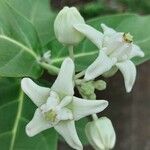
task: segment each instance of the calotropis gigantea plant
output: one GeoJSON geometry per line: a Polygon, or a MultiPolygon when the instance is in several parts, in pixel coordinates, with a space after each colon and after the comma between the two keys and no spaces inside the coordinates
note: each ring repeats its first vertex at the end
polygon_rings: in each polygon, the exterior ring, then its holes
{"type": "MultiPolygon", "coordinates": [[[[116,141],[119,137],[115,132],[116,124],[112,125],[115,120],[111,122],[107,117],[106,113],[111,112],[110,117],[120,122],[119,115],[118,109],[120,105],[114,106],[109,94],[120,93],[120,89],[113,88],[111,91],[108,87],[113,87],[106,84],[110,83],[107,78],[113,76],[118,71],[122,72],[125,83],[126,91],[131,93],[136,77],[136,66],[150,59],[150,37],[150,15],[142,15],[127,13],[93,17],[86,20],[84,18],[75,7],[64,7],[58,14],[50,5],[50,0],[0,0],[0,150],[29,150],[33,149],[48,150],[52,150],[63,149],[62,143],[68,143],[70,149],[77,149],[81,150],[85,146],[90,143],[94,149],[99,150],[113,149],[116,141]],[[109,106],[104,110],[108,103],[104,97],[97,97],[97,95],[102,95],[105,89],[110,91],[104,96],[108,97],[109,106]],[[103,117],[102,112],[106,117],[103,117]]],[[[123,101],[122,97],[116,97],[116,101],[123,101]]],[[[114,78],[116,84],[119,84],[118,78],[114,78]]],[[[144,122],[142,115],[138,121],[144,122]]],[[[144,107],[146,100],[144,98],[142,107],[144,107]]],[[[137,87],[133,94],[139,90],[137,87]]],[[[146,79],[147,73],[144,77],[144,82],[146,79]]],[[[140,94],[144,93],[147,91],[141,91],[140,94]]],[[[131,100],[129,95],[129,102],[131,100]]]]}
{"type": "MultiPolygon", "coordinates": [[[[57,69],[58,74],[57,78],[51,88],[41,87],[28,78],[23,78],[21,82],[22,90],[25,92],[38,108],[36,110],[32,120],[26,125],[26,132],[28,136],[33,136],[49,128],[54,127],[56,131],[60,134],[71,147],[78,150],[82,150],[83,147],[77,134],[75,126],[75,121],[92,114],[93,122],[88,123],[85,129],[87,137],[94,149],[99,150],[112,149],[114,146],[116,141],[116,137],[114,129],[110,120],[105,117],[98,119],[96,113],[103,111],[107,107],[108,103],[106,100],[95,100],[96,98],[95,89],[100,90],[104,90],[106,87],[106,83],[100,80],[94,81],[95,78],[101,75],[109,77],[115,74],[118,69],[122,72],[125,82],[126,91],[130,92],[135,81],[136,75],[136,67],[130,59],[133,57],[138,56],[142,57],[145,55],[137,45],[133,44],[133,37],[128,33],[117,32],[103,24],[101,25],[105,33],[103,33],[86,24],[83,18],[75,7],[64,7],[57,16],[54,23],[54,29],[56,37],[62,44],[68,47],[70,58],[65,58],[60,69],[57,69]],[[73,47],[83,40],[85,36],[96,45],[99,50],[99,54],[95,61],[84,71],[76,75],[75,74],[74,54],[73,47]],[[74,89],[76,86],[79,92],[84,99],[74,96],[74,89]],[[84,76],[84,78],[80,77],[84,76]]],[[[43,55],[41,60],[48,64],[51,64],[51,55],[49,51],[43,55]]]]}
{"type": "Polygon", "coordinates": [[[51,88],[43,87],[39,86],[29,78],[22,78],[21,85],[22,89],[38,108],[37,108],[33,117],[26,127],[26,132],[28,136],[33,136],[45,130],[53,127],[65,140],[73,149],[82,150],[83,148],[75,127],[75,121],[87,116],[92,115],[93,121],[87,124],[85,131],[88,139],[95,150],[102,150],[111,149],[114,147],[116,140],[116,135],[111,122],[108,118],[98,118],[96,114],[102,111],[107,107],[108,103],[106,100],[96,100],[95,90],[105,90],[107,84],[102,80],[95,80],[98,76],[102,75],[105,77],[109,77],[115,74],[119,68],[124,77],[126,91],[130,92],[134,84],[136,76],[136,68],[134,64],[130,59],[136,56],[144,57],[144,54],[140,48],[133,43],[133,37],[128,33],[118,32],[110,28],[103,24],[101,25],[105,33],[102,33],[91,26],[86,24],[83,18],[75,7],[64,7],[56,17],[54,24],[54,29],[57,40],[68,48],[69,56],[62,61],[61,68],[50,68],[52,60],[50,52],[48,51],[44,54],[40,61],[42,67],[46,68],[51,75],[51,70],[58,75],[54,83],[51,88]],[[77,74],[75,68],[74,46],[83,40],[83,38],[87,38],[93,42],[99,50],[99,54],[95,61],[84,70],[77,74]],[[76,87],[83,98],[76,97],[74,91],[76,87]],[[41,63],[44,62],[44,65],[41,63]]]}

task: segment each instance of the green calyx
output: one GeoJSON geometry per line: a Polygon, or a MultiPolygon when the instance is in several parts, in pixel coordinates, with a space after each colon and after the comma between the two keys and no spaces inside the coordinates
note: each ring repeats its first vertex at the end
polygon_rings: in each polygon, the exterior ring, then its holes
{"type": "Polygon", "coordinates": [[[79,92],[83,98],[88,99],[96,99],[96,97],[95,90],[99,90],[99,91],[107,89],[106,88],[106,82],[102,80],[99,80],[95,81],[90,81],[81,83],[78,87],[79,92]]]}
{"type": "Polygon", "coordinates": [[[82,97],[86,99],[96,99],[95,90],[94,86],[93,85],[93,81],[88,81],[90,82],[85,82],[80,84],[82,85],[78,86],[78,89],[82,97]]]}

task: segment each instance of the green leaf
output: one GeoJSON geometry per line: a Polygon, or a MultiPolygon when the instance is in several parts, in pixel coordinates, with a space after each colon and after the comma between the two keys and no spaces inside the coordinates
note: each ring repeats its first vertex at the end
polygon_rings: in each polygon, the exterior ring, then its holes
{"type": "Polygon", "coordinates": [[[57,14],[53,12],[50,6],[50,0],[8,0],[11,6],[12,6],[16,9],[27,18],[29,19],[31,23],[35,26],[41,41],[42,45],[43,45],[47,44],[50,40],[51,39],[52,39],[54,35],[53,24],[56,15],[57,14]]]}
{"type": "Polygon", "coordinates": [[[85,125],[89,122],[88,119],[89,118],[84,118],[76,122],[76,126],[77,132],[82,144],[84,145],[88,145],[89,143],[86,136],[85,131],[85,125]]]}
{"type": "Polygon", "coordinates": [[[20,15],[11,7],[4,1],[0,0],[0,76],[13,77],[18,77],[29,76],[35,78],[39,77],[40,76],[42,71],[41,68],[38,63],[39,56],[38,55],[40,54],[41,46],[39,41],[38,36],[32,24],[22,16],[20,15]]]}
{"type": "Polygon", "coordinates": [[[25,96],[21,90],[19,82],[21,81],[10,78],[6,79],[2,78],[0,80],[0,145],[2,150],[53,150],[57,150],[57,141],[58,139],[57,134],[54,129],[49,129],[46,131],[39,134],[34,137],[30,138],[26,135],[25,131],[25,127],[28,122],[32,119],[35,109],[36,109],[32,102],[25,96]]]}
{"type": "MultiPolygon", "coordinates": [[[[139,45],[144,52],[146,57],[142,58],[137,58],[133,61],[137,64],[143,63],[145,61],[150,59],[150,49],[149,51],[150,43],[150,37],[149,39],[150,31],[150,25],[149,27],[150,21],[150,16],[140,16],[132,14],[123,14],[121,15],[112,15],[108,16],[100,17],[87,21],[87,23],[91,25],[97,29],[100,30],[100,24],[103,23],[117,30],[117,31],[126,32],[130,32],[134,37],[134,42],[139,45]]],[[[80,45],[74,48],[74,49],[76,61],[76,67],[77,71],[80,71],[86,69],[94,60],[97,56],[98,54],[98,50],[89,40],[85,40],[79,44],[80,45]]],[[[63,47],[58,41],[54,39],[46,47],[52,50],[52,64],[56,66],[60,66],[60,65],[66,56],[68,56],[67,48],[63,47]]]]}

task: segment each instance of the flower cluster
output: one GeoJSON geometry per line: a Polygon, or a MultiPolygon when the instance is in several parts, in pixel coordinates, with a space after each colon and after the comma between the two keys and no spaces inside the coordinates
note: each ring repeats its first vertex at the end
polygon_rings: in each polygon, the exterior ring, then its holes
{"type": "MultiPolygon", "coordinates": [[[[111,122],[108,118],[104,117],[98,119],[96,114],[104,110],[108,106],[108,102],[105,100],[96,100],[95,89],[102,91],[106,88],[106,83],[101,80],[94,81],[98,76],[102,75],[105,77],[109,77],[115,74],[119,70],[122,72],[124,79],[126,90],[128,92],[130,92],[134,84],[136,76],[136,68],[134,64],[131,60],[132,57],[139,56],[143,58],[144,54],[138,46],[134,44],[132,35],[130,33],[126,33],[118,32],[110,28],[103,24],[101,24],[104,33],[102,33],[91,26],[87,25],[82,17],[76,8],[72,7],[64,7],[59,13],[56,18],[54,24],[54,29],[56,37],[62,44],[69,47],[72,46],[72,47],[82,41],[85,36],[87,38],[96,45],[98,50],[99,50],[99,54],[95,61],[84,71],[81,77],[84,76],[82,79],[76,78],[75,71],[75,65],[73,59],[67,57],[63,62],[60,69],[57,77],[54,83],[51,88],[48,88],[39,86],[30,79],[28,78],[22,78],[21,85],[22,89],[29,97],[37,107],[34,115],[32,120],[27,124],[26,128],[26,132],[28,136],[33,136],[41,132],[46,129],[54,127],[56,131],[60,134],[71,147],[77,150],[82,150],[83,148],[79,138],[76,131],[75,125],[75,121],[87,116],[92,115],[93,117],[93,121],[87,124],[85,130],[87,137],[92,146],[97,150],[111,149],[114,147],[116,139],[115,131],[111,122]],[[83,98],[81,98],[74,96],[74,88],[77,87],[80,93],[83,98]]],[[[50,52],[47,52],[42,58],[49,66],[51,61],[50,58],[50,52]]]]}
{"type": "Polygon", "coordinates": [[[69,145],[73,148],[79,150],[83,150],[82,145],[79,139],[75,128],[75,124],[74,121],[76,121],[86,116],[103,111],[107,106],[108,102],[104,100],[87,100],[73,96],[74,94],[74,83],[73,78],[75,70],[74,63],[70,58],[66,58],[62,64],[60,71],[56,80],[52,86],[51,88],[47,88],[39,86],[31,80],[32,79],[26,78],[22,79],[21,85],[23,90],[30,98],[38,108],[36,110],[33,118],[26,127],[26,132],[28,136],[33,136],[41,132],[42,131],[47,129],[53,127],[55,128],[57,132],[61,134],[69,145]]]}

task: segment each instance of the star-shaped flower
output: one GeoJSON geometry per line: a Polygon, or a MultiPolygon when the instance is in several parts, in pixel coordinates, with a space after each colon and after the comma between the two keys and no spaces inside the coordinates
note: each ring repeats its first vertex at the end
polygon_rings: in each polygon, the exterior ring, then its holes
{"type": "Polygon", "coordinates": [[[135,81],[136,75],[136,68],[134,64],[130,59],[131,59],[136,56],[144,57],[144,53],[143,52],[138,46],[133,43],[133,36],[128,33],[117,32],[111,28],[110,28],[103,24],[101,26],[104,32],[104,34],[92,27],[88,25],[84,24],[79,24],[74,26],[75,28],[83,34],[97,46],[99,50],[99,54],[97,58],[87,69],[85,73],[85,80],[91,80],[105,73],[106,74],[108,75],[116,73],[118,69],[121,71],[124,77],[125,87],[126,87],[126,91],[129,92],[131,91],[135,81]]]}
{"type": "Polygon", "coordinates": [[[57,132],[64,137],[64,138],[69,145],[73,148],[79,150],[83,150],[82,145],[78,137],[75,127],[75,121],[76,121],[86,116],[103,111],[107,106],[108,102],[104,100],[87,100],[83,99],[73,96],[74,94],[74,84],[73,80],[75,69],[73,61],[69,58],[66,58],[62,64],[60,71],[56,80],[52,86],[51,88],[41,87],[34,83],[31,79],[27,78],[22,79],[21,85],[23,90],[30,98],[35,104],[38,108],[36,110],[32,120],[30,121],[26,127],[26,132],[28,136],[33,136],[49,128],[54,127],[57,132]]]}

